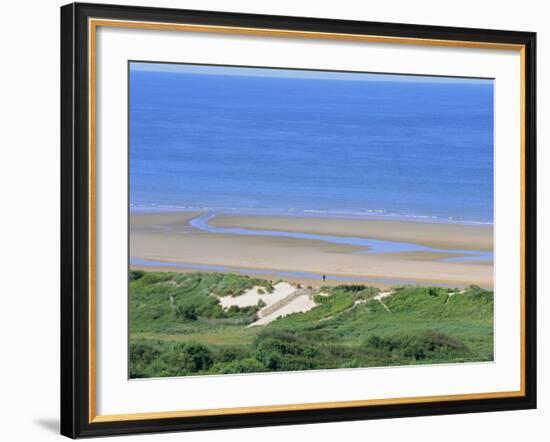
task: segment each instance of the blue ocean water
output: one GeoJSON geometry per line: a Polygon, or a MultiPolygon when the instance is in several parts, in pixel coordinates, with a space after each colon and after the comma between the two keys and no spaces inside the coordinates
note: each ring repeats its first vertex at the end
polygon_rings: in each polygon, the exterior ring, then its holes
{"type": "Polygon", "coordinates": [[[489,81],[442,81],[425,77],[420,80],[366,81],[340,74],[334,78],[302,78],[222,74],[233,68],[221,68],[217,75],[187,72],[130,70],[130,201],[132,209],[170,208],[222,210],[348,216],[382,216],[458,222],[493,223],[493,83],[489,81]]]}

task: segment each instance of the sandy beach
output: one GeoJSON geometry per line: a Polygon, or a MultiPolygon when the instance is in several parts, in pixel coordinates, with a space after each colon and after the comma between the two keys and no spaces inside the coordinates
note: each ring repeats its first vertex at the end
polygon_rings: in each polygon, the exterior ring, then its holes
{"type": "MultiPolygon", "coordinates": [[[[271,271],[292,272],[302,272],[312,276],[290,276],[283,279],[308,285],[339,284],[346,282],[354,282],[354,278],[372,278],[369,284],[384,288],[403,282],[415,282],[421,284],[438,284],[462,286],[474,284],[489,288],[493,287],[493,267],[491,261],[467,262],[446,262],[441,260],[455,255],[438,252],[411,252],[370,254],[360,253],[363,248],[357,246],[294,238],[214,233],[198,230],[189,225],[189,221],[201,213],[195,212],[168,212],[164,213],[131,213],[130,244],[130,256],[134,259],[162,262],[163,266],[147,265],[133,265],[132,267],[152,270],[193,271],[188,268],[178,268],[176,264],[211,266],[223,266],[229,269],[254,269],[256,276],[263,276],[269,279],[280,279],[271,271]],[[322,274],[339,276],[340,280],[322,281],[322,274]]],[[[446,249],[477,250],[492,250],[493,228],[486,226],[458,225],[417,222],[346,219],[252,216],[218,216],[211,221],[212,225],[301,232],[382,239],[388,241],[403,241],[446,249]]]]}
{"type": "Polygon", "coordinates": [[[460,249],[493,250],[493,226],[481,225],[468,225],[388,220],[380,220],[337,218],[294,217],[272,216],[244,216],[220,215],[211,221],[212,225],[224,227],[241,227],[255,229],[294,231],[327,235],[366,237],[383,240],[412,242],[437,248],[460,249]]]}

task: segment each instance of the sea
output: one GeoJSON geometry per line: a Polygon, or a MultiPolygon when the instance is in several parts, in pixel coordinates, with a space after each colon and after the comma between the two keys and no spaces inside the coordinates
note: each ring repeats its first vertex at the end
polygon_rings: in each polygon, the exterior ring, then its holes
{"type": "Polygon", "coordinates": [[[244,69],[225,67],[166,69],[161,65],[144,67],[130,64],[129,77],[129,172],[131,210],[204,210],[214,212],[395,219],[460,223],[493,224],[493,80],[334,73],[326,72],[320,74],[272,69],[244,69]]]}

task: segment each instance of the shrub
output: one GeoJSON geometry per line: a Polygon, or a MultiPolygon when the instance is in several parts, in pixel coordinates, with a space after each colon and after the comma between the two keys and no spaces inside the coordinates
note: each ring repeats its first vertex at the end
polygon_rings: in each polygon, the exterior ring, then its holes
{"type": "Polygon", "coordinates": [[[365,342],[365,347],[372,347],[382,351],[391,353],[395,352],[405,358],[412,358],[416,360],[420,360],[444,357],[453,357],[467,355],[469,350],[464,343],[443,333],[432,330],[426,330],[422,332],[410,334],[399,334],[388,337],[382,337],[374,335],[369,336],[365,342]]]}
{"type": "Polygon", "coordinates": [[[229,373],[253,373],[264,372],[268,369],[260,362],[254,358],[246,358],[224,363],[217,363],[212,366],[210,373],[228,374],[229,373]]]}
{"type": "Polygon", "coordinates": [[[255,345],[256,349],[255,356],[266,368],[275,371],[301,370],[308,369],[320,368],[323,357],[315,345],[303,340],[298,339],[295,335],[283,332],[273,332],[258,335],[255,345]]]}
{"type": "Polygon", "coordinates": [[[144,276],[145,272],[141,270],[130,270],[129,275],[129,279],[130,281],[134,281],[139,279],[144,276]]]}
{"type": "Polygon", "coordinates": [[[251,352],[247,349],[238,346],[229,347],[224,347],[218,351],[215,355],[215,361],[224,363],[228,362],[232,362],[236,360],[248,358],[251,356],[251,352]]]}
{"type": "Polygon", "coordinates": [[[136,363],[143,363],[147,364],[159,356],[160,352],[156,349],[151,346],[144,343],[139,342],[137,343],[131,343],[130,348],[130,360],[136,363]]]}
{"type": "Polygon", "coordinates": [[[171,366],[175,368],[179,374],[195,373],[199,371],[207,370],[213,365],[213,359],[211,353],[204,345],[195,343],[176,343],[169,354],[168,358],[171,366]]]}
{"type": "Polygon", "coordinates": [[[138,378],[154,376],[157,373],[151,372],[150,367],[158,361],[161,354],[161,352],[157,344],[141,342],[132,342],[129,347],[129,372],[130,378],[138,378]]]}
{"type": "Polygon", "coordinates": [[[196,307],[192,305],[184,305],[180,306],[177,306],[175,310],[176,314],[177,317],[185,320],[189,320],[194,321],[198,319],[198,315],[196,307]]]}

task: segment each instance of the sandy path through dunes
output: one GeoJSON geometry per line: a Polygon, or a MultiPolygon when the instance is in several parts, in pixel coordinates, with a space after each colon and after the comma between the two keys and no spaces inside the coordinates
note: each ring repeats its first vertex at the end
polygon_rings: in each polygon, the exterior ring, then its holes
{"type": "Polygon", "coordinates": [[[257,291],[260,290],[265,291],[265,288],[257,286],[250,289],[241,295],[237,296],[226,296],[218,298],[222,307],[227,308],[234,306],[240,307],[255,306],[261,300],[267,305],[263,308],[268,307],[285,298],[294,292],[297,288],[286,282],[281,282],[274,285],[274,290],[271,294],[266,292],[262,294],[257,291]]]}
{"type": "MultiPolygon", "coordinates": [[[[249,327],[266,325],[281,317],[283,317],[293,313],[306,312],[310,310],[316,306],[315,302],[314,302],[310,293],[304,293],[296,296],[290,301],[274,311],[267,315],[262,317],[255,322],[249,325],[249,327]]],[[[259,313],[261,317],[261,311],[259,313]]]]}

